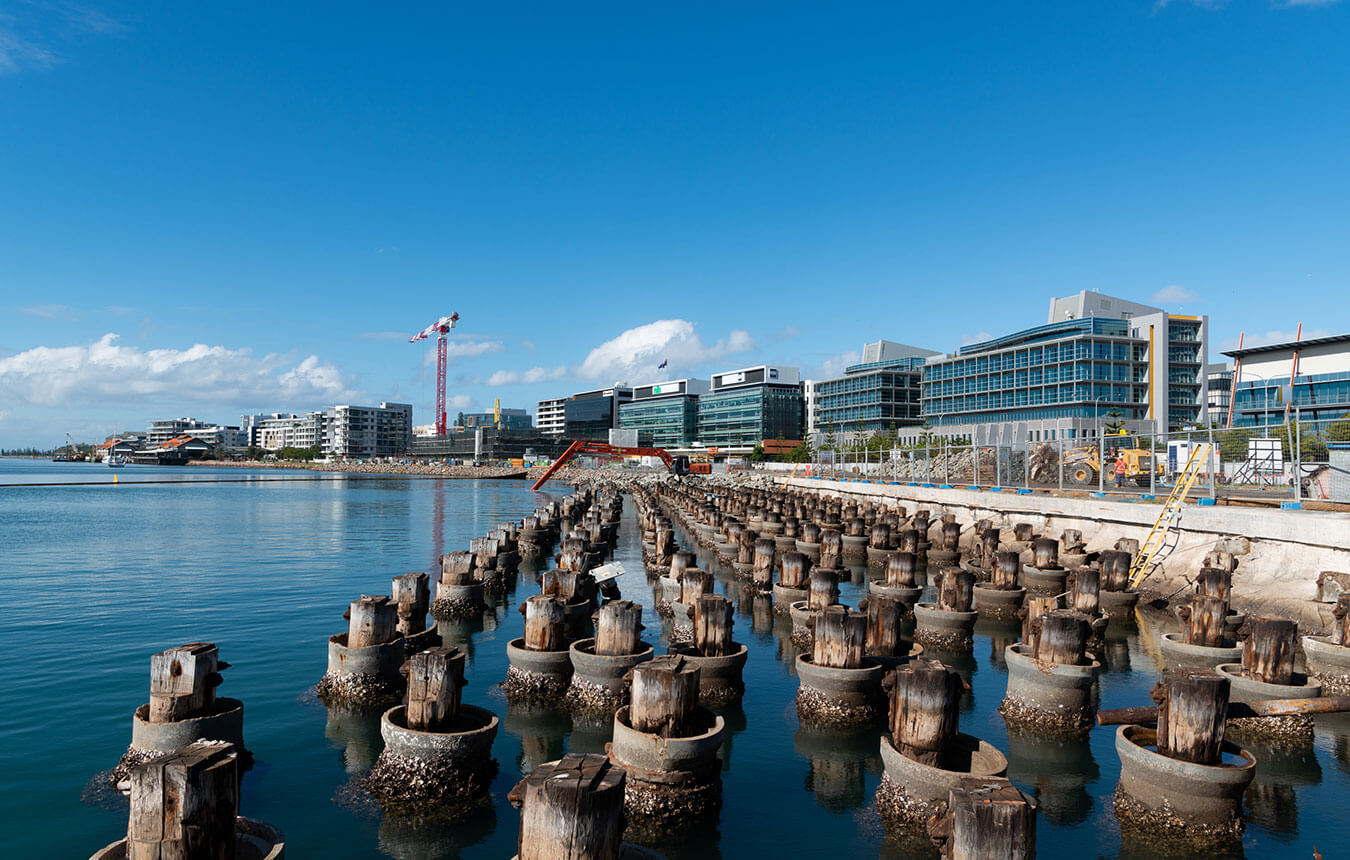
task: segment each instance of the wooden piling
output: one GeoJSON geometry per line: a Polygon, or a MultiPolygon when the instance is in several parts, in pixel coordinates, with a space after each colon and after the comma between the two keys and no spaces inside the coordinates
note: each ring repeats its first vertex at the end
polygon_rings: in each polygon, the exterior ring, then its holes
{"type": "Polygon", "coordinates": [[[695,717],[698,698],[700,672],[697,666],[678,655],[661,655],[630,669],[631,681],[630,725],[638,731],[666,738],[681,738],[698,734],[695,717]]]}
{"type": "Polygon", "coordinates": [[[912,760],[935,767],[943,766],[946,752],[957,733],[959,706],[963,685],[961,677],[937,660],[918,659],[890,673],[883,683],[889,693],[889,727],[892,743],[896,750],[912,760]]]}
{"type": "Polygon", "coordinates": [[[558,761],[541,765],[511,790],[507,800],[522,812],[516,860],[622,860],[623,846],[625,772],[601,755],[568,754],[558,761]]]}
{"type": "Polygon", "coordinates": [[[1227,611],[1227,602],[1221,598],[1194,596],[1189,605],[1180,607],[1178,613],[1184,624],[1184,636],[1187,644],[1211,647],[1222,647],[1224,640],[1224,621],[1227,611]]]}
{"type": "Polygon", "coordinates": [[[465,684],[465,654],[454,647],[438,647],[414,654],[410,659],[410,667],[405,705],[408,728],[428,732],[445,732],[451,730],[459,715],[462,688],[465,684]]]}
{"type": "Polygon", "coordinates": [[[131,770],[130,811],[126,854],[127,860],[233,860],[236,855],[236,821],[238,809],[238,789],[237,754],[232,745],[207,741],[198,741],[176,752],[153,759],[131,770]]]}
{"type": "Polygon", "coordinates": [[[963,777],[958,788],[950,789],[948,810],[929,822],[928,831],[931,840],[939,847],[943,860],[1033,860],[1035,853],[1036,803],[1005,778],[963,777]]]}
{"type": "Polygon", "coordinates": [[[1040,620],[1040,634],[1037,638],[1033,655],[1038,662],[1047,664],[1076,666],[1086,664],[1085,654],[1086,642],[1091,633],[1089,622],[1085,616],[1071,610],[1053,610],[1043,615],[1040,620]]]}
{"type": "Polygon", "coordinates": [[[970,612],[973,594],[974,576],[971,572],[960,568],[951,567],[940,570],[937,580],[937,606],[940,610],[955,612],[970,612]]]}
{"type": "Polygon", "coordinates": [[[523,603],[521,609],[525,617],[524,634],[524,645],[527,650],[556,652],[567,648],[565,603],[560,598],[543,594],[531,596],[523,603]]]}
{"type": "Polygon", "coordinates": [[[893,598],[878,594],[871,594],[866,599],[866,639],[865,650],[868,655],[885,657],[896,656],[905,656],[901,648],[907,650],[900,631],[903,617],[906,610],[905,604],[893,598]]]}
{"type": "Polygon", "coordinates": [[[839,603],[839,595],[838,576],[836,571],[822,568],[816,568],[811,571],[809,576],[808,597],[808,610],[820,610],[839,603]]]}
{"type": "Polygon", "coordinates": [[[596,627],[595,654],[606,656],[619,656],[635,654],[639,650],[641,633],[644,628],[641,623],[642,609],[641,605],[625,600],[618,600],[605,604],[599,611],[596,627]]]}
{"type": "Polygon", "coordinates": [[[1173,673],[1165,679],[1166,696],[1159,704],[1158,729],[1158,747],[1160,752],[1175,759],[1208,765],[1218,764],[1221,756],[1230,686],[1228,680],[1214,673],[1173,673]]]}
{"type": "Polygon", "coordinates": [[[711,657],[723,656],[732,653],[734,646],[732,639],[734,608],[733,604],[723,596],[712,594],[703,594],[698,596],[693,604],[694,614],[694,646],[702,656],[711,657]]]}
{"type": "Polygon", "coordinates": [[[397,605],[397,632],[406,637],[425,631],[427,627],[426,620],[430,602],[429,576],[425,573],[410,573],[392,578],[392,597],[397,605]]]}
{"type": "Polygon", "coordinates": [[[805,554],[797,552],[789,552],[783,554],[780,564],[779,584],[786,588],[802,588],[806,587],[811,566],[810,560],[805,554]]]}
{"type": "Polygon", "coordinates": [[[814,631],[812,661],[816,666],[843,669],[854,669],[862,666],[867,635],[867,617],[844,606],[829,606],[819,611],[814,617],[814,631]]]}
{"type": "Polygon", "coordinates": [[[1289,685],[1293,683],[1295,650],[1298,639],[1298,627],[1294,621],[1262,616],[1250,616],[1238,634],[1245,638],[1242,657],[1242,673],[1245,677],[1268,684],[1289,685]]]}
{"type": "Polygon", "coordinates": [[[388,596],[364,596],[350,604],[347,648],[363,648],[392,642],[397,637],[398,607],[388,596]]]}
{"type": "Polygon", "coordinates": [[[220,680],[218,650],[214,643],[190,643],[152,655],[148,721],[152,723],[176,722],[207,712],[215,700],[214,691],[220,680]]]}

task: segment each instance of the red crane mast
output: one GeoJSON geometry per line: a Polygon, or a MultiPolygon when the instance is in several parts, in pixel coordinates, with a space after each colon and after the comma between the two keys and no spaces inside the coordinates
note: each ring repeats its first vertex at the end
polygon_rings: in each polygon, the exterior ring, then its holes
{"type": "Polygon", "coordinates": [[[445,437],[447,429],[446,402],[446,381],[447,337],[449,330],[455,327],[459,317],[457,312],[441,318],[409,339],[411,343],[429,338],[435,332],[437,336],[436,428],[438,437],[445,437]]]}

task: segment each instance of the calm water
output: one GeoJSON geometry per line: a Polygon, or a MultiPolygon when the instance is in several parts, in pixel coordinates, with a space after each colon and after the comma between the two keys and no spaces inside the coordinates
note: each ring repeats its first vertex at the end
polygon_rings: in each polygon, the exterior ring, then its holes
{"type": "MultiPolygon", "coordinates": [[[[392,575],[434,568],[435,559],[503,520],[524,517],[546,497],[519,483],[325,477],[320,480],[201,483],[206,478],[278,477],[278,473],[185,468],[197,483],[131,485],[139,479],[171,477],[176,470],[133,466],[119,471],[119,486],[0,488],[6,600],[0,619],[0,770],[9,780],[0,800],[4,857],[84,857],[125,832],[126,808],[120,798],[88,789],[94,776],[114,765],[129,741],[131,712],[147,699],[149,654],[187,641],[215,641],[232,667],[220,692],[246,703],[245,737],[257,763],[244,780],[242,812],[281,827],[294,858],[505,858],[514,853],[518,816],[504,797],[521,774],[566,751],[600,752],[608,734],[574,728],[563,718],[508,713],[497,684],[506,674],[505,643],[523,629],[516,607],[535,587],[523,576],[512,595],[478,622],[443,627],[444,634],[471,655],[465,701],[486,706],[505,718],[493,751],[500,766],[490,810],[452,825],[429,826],[384,819],[350,788],[351,776],[368,768],[380,752],[378,718],[328,711],[311,694],[325,667],[326,638],[342,629],[345,606],[360,593],[387,593],[392,575]]],[[[751,646],[744,709],[729,715],[721,824],[657,848],[673,859],[729,857],[910,856],[886,839],[870,802],[881,774],[876,731],[849,741],[813,734],[797,726],[787,630],[741,602],[736,639],[751,646]]],[[[990,741],[1008,754],[1011,778],[1041,800],[1037,850],[1042,857],[1151,856],[1122,842],[1109,806],[1118,770],[1113,730],[1097,729],[1088,742],[1064,744],[1009,736],[996,710],[1007,682],[999,656],[1015,630],[980,627],[974,653],[952,662],[973,684],[962,714],[962,730],[990,741]]],[[[1350,773],[1350,719],[1322,718],[1314,746],[1290,754],[1258,749],[1258,782],[1248,794],[1247,857],[1310,858],[1314,844],[1333,857],[1350,773]]],[[[1147,629],[1111,640],[1100,686],[1102,708],[1144,704],[1157,675],[1153,633],[1147,629]]],[[[642,571],[632,507],[628,502],[616,557],[630,569],[623,595],[647,606],[648,641],[665,640],[642,571]]],[[[91,479],[109,484],[113,470],[97,465],[0,460],[0,483],[91,479]]],[[[864,577],[859,569],[842,599],[855,605],[864,577]]],[[[718,591],[736,597],[736,581],[719,569],[718,591]]]]}

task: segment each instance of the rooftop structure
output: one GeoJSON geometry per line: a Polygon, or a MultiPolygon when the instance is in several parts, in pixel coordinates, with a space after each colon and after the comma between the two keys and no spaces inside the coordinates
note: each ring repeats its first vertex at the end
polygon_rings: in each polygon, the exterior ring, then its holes
{"type": "Polygon", "coordinates": [[[833,433],[838,438],[857,433],[872,433],[921,424],[921,387],[922,369],[928,357],[941,355],[935,351],[882,340],[864,345],[861,363],[846,368],[843,376],[810,382],[808,411],[811,431],[818,433],[833,433]]]}
{"type": "Polygon", "coordinates": [[[1236,365],[1233,376],[1232,427],[1282,425],[1294,410],[1298,411],[1300,421],[1324,421],[1350,417],[1350,334],[1346,334],[1226,351],[1225,355],[1235,359],[1236,365]]]}

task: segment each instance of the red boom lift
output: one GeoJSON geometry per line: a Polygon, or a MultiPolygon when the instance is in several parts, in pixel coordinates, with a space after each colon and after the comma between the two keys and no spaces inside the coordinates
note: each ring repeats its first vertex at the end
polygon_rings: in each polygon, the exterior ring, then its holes
{"type": "Polygon", "coordinates": [[[557,472],[576,456],[590,454],[615,457],[634,456],[658,457],[673,474],[688,474],[688,459],[684,457],[673,457],[664,449],[645,447],[621,447],[593,441],[575,440],[566,450],[532,486],[531,490],[537,490],[557,472]]]}

